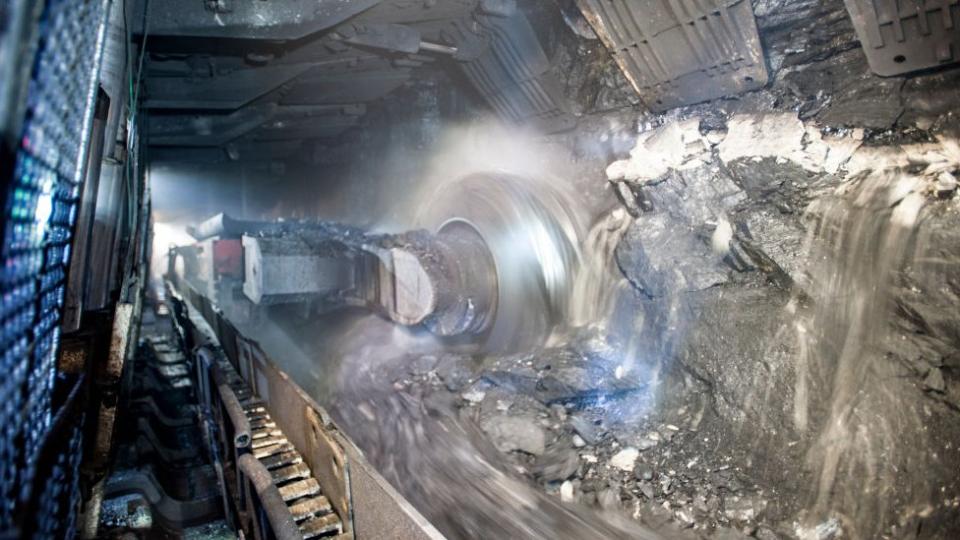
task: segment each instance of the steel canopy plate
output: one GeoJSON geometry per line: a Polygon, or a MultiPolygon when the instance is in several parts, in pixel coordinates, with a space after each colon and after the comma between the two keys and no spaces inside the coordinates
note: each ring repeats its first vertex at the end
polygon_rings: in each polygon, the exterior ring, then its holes
{"type": "Polygon", "coordinates": [[[577,0],[581,9],[647,107],[656,112],[758,89],[765,85],[768,78],[753,11],[748,0],[577,0]]]}
{"type": "Polygon", "coordinates": [[[960,0],[845,0],[846,8],[850,14],[872,71],[881,76],[894,76],[914,71],[952,64],[960,61],[960,0]]]}

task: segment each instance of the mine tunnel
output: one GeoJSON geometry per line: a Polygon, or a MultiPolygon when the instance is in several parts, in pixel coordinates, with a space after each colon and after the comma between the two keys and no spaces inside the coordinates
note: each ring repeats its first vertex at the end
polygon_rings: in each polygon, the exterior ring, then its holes
{"type": "Polygon", "coordinates": [[[960,539],[960,2],[956,0],[0,0],[0,176],[3,180],[0,418],[0,537],[58,539],[614,539],[960,539]]]}

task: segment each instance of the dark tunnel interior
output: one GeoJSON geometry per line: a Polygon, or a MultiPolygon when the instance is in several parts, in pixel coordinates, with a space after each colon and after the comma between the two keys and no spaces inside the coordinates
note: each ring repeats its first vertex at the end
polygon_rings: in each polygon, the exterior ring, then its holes
{"type": "Polygon", "coordinates": [[[700,539],[732,540],[951,539],[960,533],[960,0],[2,0],[0,8],[0,198],[4,205],[0,310],[4,375],[0,382],[0,538],[101,539],[700,539]]]}

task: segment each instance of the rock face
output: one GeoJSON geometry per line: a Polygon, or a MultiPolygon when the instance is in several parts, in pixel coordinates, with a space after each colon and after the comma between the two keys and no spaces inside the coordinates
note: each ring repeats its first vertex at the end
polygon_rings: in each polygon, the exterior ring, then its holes
{"type": "MultiPolygon", "coordinates": [[[[651,414],[658,419],[704,407],[689,420],[698,436],[686,437],[686,427],[671,440],[646,438],[647,426],[618,435],[617,440],[639,451],[637,497],[660,500],[679,485],[686,488],[706,478],[694,462],[683,480],[659,472],[662,483],[644,479],[645,457],[659,456],[681,439],[692,452],[706,440],[731,462],[741,485],[721,494],[719,522],[768,524],[756,532],[807,537],[855,537],[898,536],[922,520],[931,537],[956,535],[960,510],[951,501],[960,500],[960,478],[947,471],[960,466],[954,447],[960,438],[957,346],[960,333],[960,285],[944,276],[959,274],[956,181],[960,160],[960,105],[956,93],[959,69],[882,80],[870,73],[842,2],[754,0],[760,31],[773,73],[771,85],[751,95],[690,107],[647,121],[632,150],[604,171],[635,221],[617,249],[616,262],[637,293],[620,301],[634,314],[633,341],[644,345],[639,360],[657,368],[661,378],[651,414]],[[923,518],[915,505],[936,509],[923,518]]],[[[680,524],[699,515],[695,503],[689,516],[683,506],[672,518],[680,524]]]]}
{"type": "Polygon", "coordinates": [[[719,257],[712,253],[709,245],[690,228],[664,215],[643,217],[632,225],[617,251],[617,262],[624,274],[639,291],[652,298],[660,298],[672,293],[698,291],[727,282],[727,275],[719,257]]]}

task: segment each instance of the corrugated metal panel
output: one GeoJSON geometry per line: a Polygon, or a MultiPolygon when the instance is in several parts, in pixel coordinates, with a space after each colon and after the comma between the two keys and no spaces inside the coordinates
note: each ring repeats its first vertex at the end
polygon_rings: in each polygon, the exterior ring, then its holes
{"type": "Polygon", "coordinates": [[[872,70],[880,76],[890,76],[957,63],[960,59],[960,0],[844,0],[850,14],[872,70]]]}
{"type": "Polygon", "coordinates": [[[752,8],[749,0],[577,0],[580,7],[648,108],[656,112],[757,89],[766,84],[768,77],[752,8]]]}
{"type": "Polygon", "coordinates": [[[457,24],[449,41],[457,43],[464,49],[474,48],[483,52],[462,63],[462,69],[467,77],[501,117],[518,124],[530,124],[543,131],[554,132],[572,128],[576,124],[558,78],[550,71],[550,63],[526,17],[518,12],[508,17],[492,16],[478,16],[479,32],[457,24]]]}

